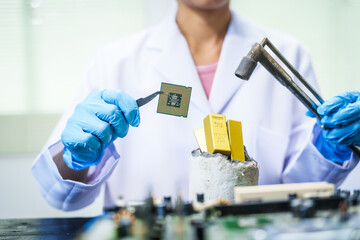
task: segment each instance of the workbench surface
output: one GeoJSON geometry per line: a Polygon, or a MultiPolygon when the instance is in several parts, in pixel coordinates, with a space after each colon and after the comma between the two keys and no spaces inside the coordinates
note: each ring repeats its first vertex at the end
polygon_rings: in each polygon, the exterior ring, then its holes
{"type": "Polygon", "coordinates": [[[3,240],[17,239],[28,240],[40,240],[44,239],[51,240],[63,240],[74,239],[78,234],[81,230],[85,223],[91,219],[89,218],[46,218],[42,219],[0,219],[0,239],[3,240]]]}

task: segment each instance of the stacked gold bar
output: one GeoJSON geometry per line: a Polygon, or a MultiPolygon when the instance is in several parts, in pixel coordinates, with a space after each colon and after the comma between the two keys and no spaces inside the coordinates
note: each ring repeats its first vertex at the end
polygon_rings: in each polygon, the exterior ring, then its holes
{"type": "Polygon", "coordinates": [[[229,120],[226,123],[226,119],[224,115],[216,114],[210,114],[204,118],[204,128],[201,128],[194,131],[197,140],[200,148],[202,152],[216,153],[220,153],[227,156],[231,156],[231,160],[239,160],[243,162],[245,161],[242,133],[241,121],[229,120]]]}
{"type": "Polygon", "coordinates": [[[229,156],[231,153],[230,145],[226,125],[226,120],[224,115],[214,114],[210,114],[203,120],[204,122],[204,126],[207,148],[208,152],[211,153],[220,153],[224,155],[229,156]]]}
{"type": "Polygon", "coordinates": [[[194,130],[194,134],[198,143],[199,147],[202,153],[203,152],[208,152],[207,150],[206,141],[205,132],[204,128],[202,128],[194,130]]]}
{"type": "Polygon", "coordinates": [[[243,162],[245,161],[245,157],[244,150],[242,132],[242,126],[240,121],[231,120],[227,120],[227,127],[229,136],[231,151],[231,160],[239,160],[243,162]]]}

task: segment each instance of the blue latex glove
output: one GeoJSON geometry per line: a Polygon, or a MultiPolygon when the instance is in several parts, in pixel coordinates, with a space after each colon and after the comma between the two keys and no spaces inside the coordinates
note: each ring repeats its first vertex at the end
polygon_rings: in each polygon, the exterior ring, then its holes
{"type": "MultiPolygon", "coordinates": [[[[360,92],[353,91],[342,93],[326,101],[317,108],[317,112],[321,117],[320,123],[326,128],[322,130],[322,134],[316,141],[315,145],[324,156],[335,162],[341,163],[349,158],[351,151],[345,146],[352,145],[360,145],[360,92]]],[[[313,116],[309,111],[306,115],[313,116]]]]}
{"type": "Polygon", "coordinates": [[[118,137],[122,138],[126,136],[130,125],[136,127],[140,124],[140,116],[138,106],[135,100],[131,97],[123,92],[119,91],[103,90],[104,91],[90,93],[82,102],[77,105],[73,114],[69,119],[61,137],[64,147],[63,159],[68,166],[75,170],[80,170],[91,166],[96,165],[100,162],[106,148],[110,144],[118,137]]]}
{"type": "Polygon", "coordinates": [[[360,92],[345,92],[338,95],[326,101],[318,107],[317,111],[322,118],[321,123],[327,130],[323,130],[324,137],[330,141],[343,145],[360,145],[360,92]]]}

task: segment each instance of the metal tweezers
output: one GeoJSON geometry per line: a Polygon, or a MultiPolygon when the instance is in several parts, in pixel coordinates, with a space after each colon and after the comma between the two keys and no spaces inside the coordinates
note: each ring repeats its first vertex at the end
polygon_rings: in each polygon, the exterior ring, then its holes
{"type": "Polygon", "coordinates": [[[138,106],[139,107],[140,107],[146,104],[156,97],[157,95],[165,93],[162,91],[158,91],[144,98],[140,98],[136,100],[136,102],[138,106]]]}
{"type": "MultiPolygon", "coordinates": [[[[271,59],[271,56],[265,51],[267,53],[268,57],[271,61],[267,62],[266,61],[262,63],[265,68],[272,74],[274,75],[277,80],[283,85],[287,88],[307,107],[314,115],[319,121],[321,118],[317,112],[318,105],[291,79],[290,75],[288,75],[289,79],[279,77],[275,73],[275,75],[266,67],[273,62],[277,62],[273,59],[271,59]]],[[[262,42],[262,46],[267,45],[273,52],[298,79],[313,95],[319,102],[321,105],[324,101],[316,91],[301,75],[280,52],[266,37],[262,42]]],[[[360,147],[355,145],[350,145],[349,148],[360,157],[360,147]]],[[[325,129],[321,124],[320,126],[325,129]]],[[[264,60],[268,60],[265,57],[264,60]]]]}

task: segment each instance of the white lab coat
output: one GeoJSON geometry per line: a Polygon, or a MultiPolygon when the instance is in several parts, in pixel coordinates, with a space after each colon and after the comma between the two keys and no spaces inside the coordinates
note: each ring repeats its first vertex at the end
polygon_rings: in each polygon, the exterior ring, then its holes
{"type": "Polygon", "coordinates": [[[48,143],[33,165],[32,171],[39,184],[43,196],[52,206],[65,210],[71,210],[83,207],[93,202],[100,190],[102,183],[106,184],[105,205],[110,207],[119,196],[132,201],[142,199],[151,191],[155,196],[175,195],[180,191],[186,199],[188,191],[189,157],[192,151],[198,147],[192,130],[202,127],[204,117],[210,113],[224,114],[227,118],[242,121],[244,142],[249,153],[260,165],[259,184],[275,184],[287,182],[326,181],[339,184],[359,160],[354,157],[342,166],[337,165],[323,158],[312,143],[318,132],[312,132],[315,120],[305,116],[305,107],[285,88],[281,85],[261,66],[257,67],[249,81],[243,81],[234,76],[234,72],[241,60],[248,52],[254,43],[268,37],[310,83],[317,87],[309,56],[305,49],[294,38],[273,30],[265,29],[248,22],[233,12],[231,23],[225,37],[209,100],[205,95],[186,41],[177,27],[174,14],[157,26],[119,40],[109,44],[99,50],[87,70],[84,82],[71,108],[64,114],[53,133],[48,143]],[[165,82],[192,87],[191,101],[187,118],[177,117],[156,113],[157,101],[153,101],[140,109],[141,121],[139,128],[130,128],[128,135],[122,139],[118,139],[108,147],[101,163],[97,166],[90,169],[87,184],[62,179],[51,157],[62,148],[60,135],[77,102],[81,101],[89,92],[105,89],[120,89],[137,99],[159,90],[161,82],[165,82]]]}

